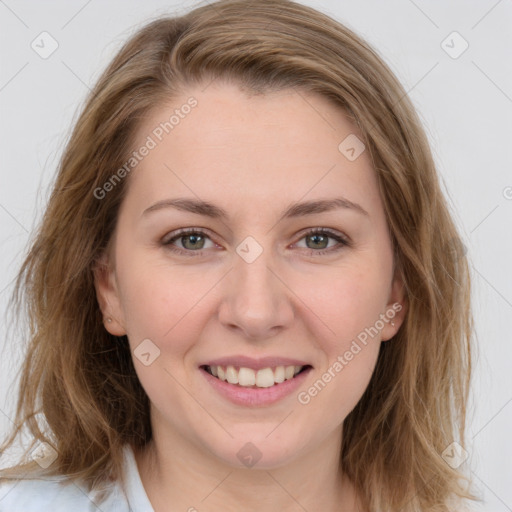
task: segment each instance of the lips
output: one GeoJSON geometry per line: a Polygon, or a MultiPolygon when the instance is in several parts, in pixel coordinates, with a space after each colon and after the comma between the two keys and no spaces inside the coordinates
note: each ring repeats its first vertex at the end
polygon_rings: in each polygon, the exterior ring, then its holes
{"type": "MultiPolygon", "coordinates": [[[[256,385],[248,386],[242,386],[239,384],[231,384],[227,380],[223,381],[208,371],[209,365],[202,365],[199,370],[206,382],[210,385],[212,390],[232,403],[238,406],[249,407],[267,407],[286,399],[290,399],[305,382],[313,368],[311,365],[298,365],[302,370],[291,378],[280,383],[274,383],[266,387],[260,387],[256,385]]],[[[256,373],[254,369],[249,369],[251,372],[256,373]]],[[[295,369],[295,365],[288,365],[295,369]]],[[[258,371],[265,370],[260,368],[258,371]]]]}

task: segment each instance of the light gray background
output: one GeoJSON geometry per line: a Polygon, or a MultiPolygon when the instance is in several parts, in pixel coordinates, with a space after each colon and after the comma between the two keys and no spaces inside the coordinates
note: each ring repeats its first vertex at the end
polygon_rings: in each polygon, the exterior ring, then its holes
{"type": "MultiPolygon", "coordinates": [[[[498,512],[512,511],[512,381],[510,365],[512,358],[511,322],[512,316],[511,224],[512,216],[512,2],[508,0],[429,2],[422,0],[361,1],[309,0],[303,2],[334,16],[368,40],[377,49],[398,76],[419,111],[428,133],[441,176],[471,260],[478,349],[469,422],[469,460],[465,463],[485,501],[474,509],[498,512]],[[443,41],[455,30],[469,43],[468,49],[457,58],[450,57],[441,46],[443,41]]],[[[0,310],[4,311],[25,246],[47,200],[49,184],[76,113],[87,92],[110,59],[136,27],[160,14],[186,11],[198,2],[130,1],[26,1],[0,0],[0,142],[1,146],[0,185],[0,310]],[[43,30],[49,32],[60,46],[48,59],[42,59],[30,46],[43,30]]],[[[13,335],[7,338],[6,323],[2,317],[0,349],[0,433],[4,434],[11,424],[16,386],[12,384],[20,369],[22,340],[13,335]]],[[[457,52],[461,43],[452,37],[445,42],[457,52]]]]}

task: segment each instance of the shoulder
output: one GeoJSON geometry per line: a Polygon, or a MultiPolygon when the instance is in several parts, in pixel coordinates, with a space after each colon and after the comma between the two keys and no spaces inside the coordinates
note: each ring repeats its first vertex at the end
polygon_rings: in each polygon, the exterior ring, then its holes
{"type": "MultiPolygon", "coordinates": [[[[88,494],[84,487],[67,479],[58,477],[40,479],[0,480],[0,512],[45,512],[49,511],[56,512],[97,512],[99,503],[92,492],[88,494]]],[[[105,512],[128,512],[129,508],[124,500],[120,497],[118,488],[114,486],[105,501],[101,503],[101,509],[105,512]]]]}

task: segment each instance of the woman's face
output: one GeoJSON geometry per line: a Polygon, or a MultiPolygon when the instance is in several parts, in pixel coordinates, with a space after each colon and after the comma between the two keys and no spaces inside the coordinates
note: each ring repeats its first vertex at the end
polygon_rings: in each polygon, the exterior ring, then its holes
{"type": "Polygon", "coordinates": [[[401,282],[393,276],[392,247],[369,153],[362,145],[360,133],[340,109],[321,96],[290,90],[249,97],[236,86],[215,81],[206,88],[192,88],[170,104],[156,109],[138,130],[136,165],[130,170],[127,193],[120,209],[110,257],[111,272],[96,274],[96,287],[105,317],[113,317],[105,326],[114,335],[127,334],[137,375],[151,402],[153,436],[161,442],[181,440],[180,447],[190,447],[233,466],[277,467],[342,439],[342,422],[363,395],[375,366],[381,342],[394,336],[405,313],[395,304],[403,300],[401,282]],[[239,384],[219,380],[224,370],[232,382],[240,380],[239,384]],[[289,379],[295,367],[304,367],[304,371],[289,379]],[[194,233],[178,233],[184,227],[194,233]]]}

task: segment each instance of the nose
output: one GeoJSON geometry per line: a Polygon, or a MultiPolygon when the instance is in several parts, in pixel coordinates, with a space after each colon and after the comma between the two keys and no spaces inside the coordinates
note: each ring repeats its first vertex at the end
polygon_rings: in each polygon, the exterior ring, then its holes
{"type": "Polygon", "coordinates": [[[218,313],[219,321],[227,328],[234,331],[239,331],[245,338],[253,340],[263,340],[276,335],[292,323],[294,317],[293,294],[284,279],[274,267],[271,257],[264,251],[256,260],[249,263],[237,254],[234,255],[233,267],[226,277],[223,284],[223,294],[218,313]]]}

